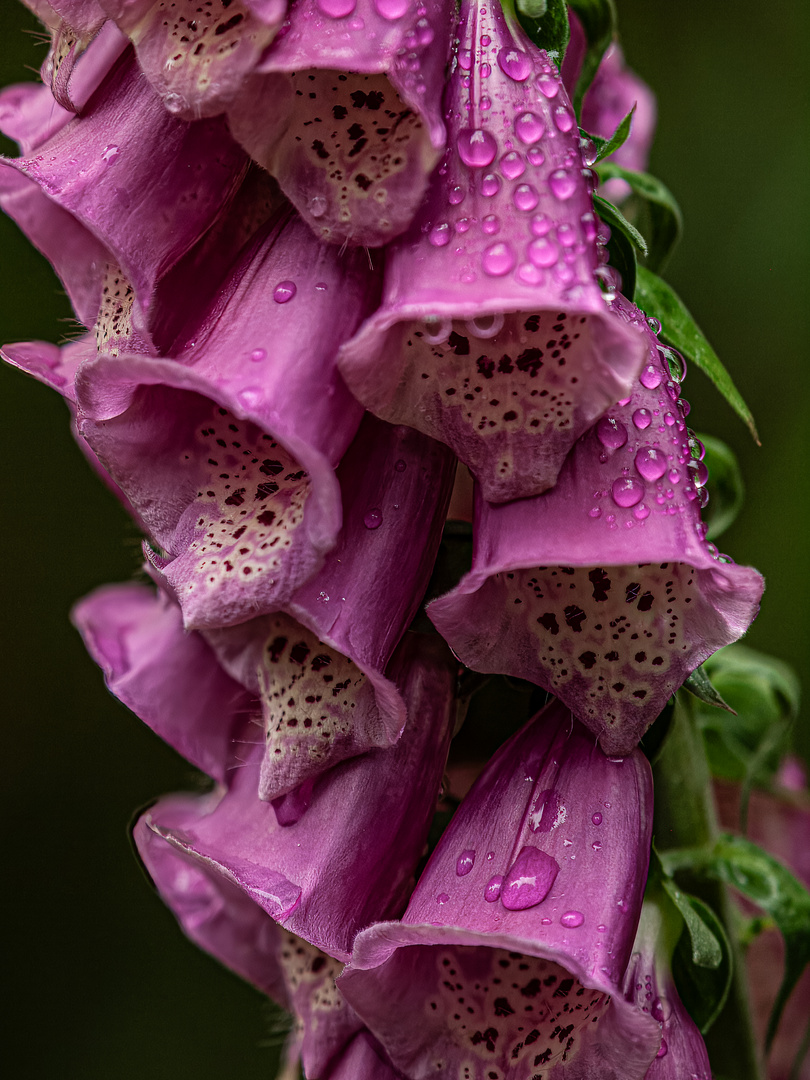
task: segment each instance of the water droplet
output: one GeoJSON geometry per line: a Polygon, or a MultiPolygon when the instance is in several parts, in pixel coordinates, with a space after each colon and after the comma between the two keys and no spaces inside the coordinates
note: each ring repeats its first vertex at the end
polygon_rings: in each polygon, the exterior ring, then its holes
{"type": "Polygon", "coordinates": [[[658,387],[663,379],[663,374],[660,368],[653,363],[649,363],[642,371],[640,377],[641,384],[648,389],[654,389],[658,387]]]}
{"type": "Polygon", "coordinates": [[[405,461],[403,459],[399,459],[395,464],[394,468],[398,472],[404,472],[407,466],[405,461]]]}
{"type": "Polygon", "coordinates": [[[314,218],[320,218],[326,213],[328,206],[326,198],[322,196],[318,195],[313,197],[308,201],[307,208],[310,215],[314,218]]]}
{"type": "Polygon", "coordinates": [[[485,900],[490,903],[497,901],[500,895],[503,881],[503,875],[494,875],[488,882],[485,887],[484,896],[485,900]]]}
{"type": "Polygon", "coordinates": [[[708,469],[703,460],[698,462],[694,478],[695,486],[702,487],[708,482],[708,469]]]}
{"type": "Polygon", "coordinates": [[[449,190],[448,201],[453,205],[459,205],[463,200],[465,196],[464,190],[459,186],[455,186],[449,190]]]}
{"type": "Polygon", "coordinates": [[[600,933],[604,933],[608,930],[607,929],[606,925],[600,923],[597,927],[597,931],[600,933]]]}
{"type": "Polygon", "coordinates": [[[603,815],[599,812],[595,812],[592,816],[592,823],[597,826],[601,824],[603,820],[603,815]]]}
{"type": "Polygon", "coordinates": [[[545,213],[539,213],[532,217],[530,225],[532,234],[537,237],[542,237],[547,235],[552,226],[550,218],[545,213]]]}
{"type": "Polygon", "coordinates": [[[516,275],[519,280],[523,283],[530,286],[537,286],[543,283],[546,275],[544,271],[528,263],[523,263],[518,268],[516,275]]]}
{"type": "Polygon", "coordinates": [[[526,54],[513,47],[509,47],[500,49],[497,60],[500,68],[507,76],[517,82],[524,82],[532,72],[532,65],[526,54]]]}
{"type": "Polygon", "coordinates": [[[383,518],[382,511],[376,507],[369,510],[364,517],[364,523],[365,527],[371,530],[378,528],[382,524],[383,518]]]}
{"type": "Polygon", "coordinates": [[[661,323],[657,318],[652,317],[648,317],[647,321],[648,325],[656,337],[660,334],[662,328],[661,323]]]}
{"type": "Polygon", "coordinates": [[[602,847],[602,843],[599,841],[594,841],[591,846],[594,851],[600,851],[602,847]]]}
{"type": "Polygon", "coordinates": [[[501,893],[502,904],[509,910],[523,910],[541,903],[548,894],[559,871],[559,865],[553,857],[535,847],[525,845],[504,877],[501,893]]]}
{"type": "Polygon", "coordinates": [[[633,423],[638,429],[643,430],[650,426],[652,419],[650,412],[644,408],[640,408],[635,411],[632,416],[633,423]]]}
{"type": "Polygon", "coordinates": [[[661,1023],[668,1021],[672,1013],[672,1008],[667,998],[662,996],[655,999],[652,1004],[651,1010],[651,1014],[654,1019],[661,1023]]]}
{"type": "Polygon", "coordinates": [[[639,521],[645,521],[649,516],[651,511],[643,502],[634,508],[633,513],[634,518],[639,521]]]}
{"type": "Polygon", "coordinates": [[[490,173],[482,177],[480,184],[480,191],[483,196],[489,198],[497,194],[501,186],[501,182],[499,178],[496,174],[490,173]]]}
{"type": "Polygon", "coordinates": [[[535,82],[537,86],[543,95],[548,99],[552,99],[557,96],[559,89],[559,85],[558,81],[548,74],[540,74],[535,82]]]}
{"type": "Polygon", "coordinates": [[[626,444],[628,437],[627,431],[624,425],[616,419],[611,417],[602,417],[598,422],[596,426],[596,431],[597,437],[602,445],[609,449],[618,449],[626,444]]]}
{"type": "Polygon", "coordinates": [[[645,493],[645,487],[641,482],[632,478],[621,478],[614,481],[611,490],[611,494],[614,501],[617,505],[623,508],[629,508],[634,506],[641,501],[645,493]]]}
{"type": "Polygon", "coordinates": [[[472,63],[472,54],[470,49],[464,49],[459,51],[458,58],[459,66],[466,71],[470,71],[472,63]]]}
{"type": "Polygon", "coordinates": [[[567,223],[563,223],[558,226],[556,230],[556,235],[559,242],[563,247],[570,248],[574,246],[577,242],[577,233],[573,226],[567,223]]]}
{"type": "Polygon", "coordinates": [[[527,252],[529,260],[536,266],[546,268],[555,265],[558,259],[559,249],[554,241],[546,237],[536,239],[528,245],[527,252]]]}
{"type": "Polygon", "coordinates": [[[559,106],[554,113],[554,121],[557,128],[564,133],[571,131],[575,124],[575,118],[571,110],[565,106],[559,106]]]}
{"type": "Polygon", "coordinates": [[[101,160],[107,163],[109,163],[119,155],[120,151],[119,147],[114,144],[108,144],[104,149],[101,155],[101,160]]]}
{"type": "Polygon", "coordinates": [[[450,898],[447,893],[440,893],[436,898],[436,902],[441,905],[442,905],[448,902],[450,898]]]}
{"type": "Polygon", "coordinates": [[[315,286],[315,290],[319,292],[325,292],[329,289],[327,283],[320,281],[322,282],[316,282],[315,286]]]}
{"type": "Polygon", "coordinates": [[[256,348],[251,352],[250,357],[251,361],[256,362],[260,362],[266,359],[267,351],[263,348],[256,348]]]}
{"type": "Polygon", "coordinates": [[[597,506],[593,506],[589,511],[589,516],[594,519],[596,519],[600,517],[602,513],[601,508],[597,506]]]}
{"type": "Polygon", "coordinates": [[[264,393],[261,387],[255,386],[250,386],[244,388],[238,392],[237,397],[241,404],[250,410],[259,407],[264,400],[264,393]]]}
{"type": "Polygon", "coordinates": [[[356,6],[356,0],[317,0],[317,7],[326,15],[333,18],[342,18],[352,14],[356,6]]]}
{"type": "Polygon", "coordinates": [[[516,256],[514,250],[509,243],[501,241],[492,245],[485,250],[482,257],[482,268],[488,275],[499,277],[508,273],[516,266],[516,256]]]}
{"type": "Polygon", "coordinates": [[[448,223],[442,223],[433,227],[429,235],[429,242],[436,247],[442,247],[447,245],[450,239],[450,229],[448,223]]]}
{"type": "Polygon", "coordinates": [[[582,925],[585,921],[583,913],[575,910],[571,910],[564,913],[560,918],[560,924],[567,928],[576,928],[582,925]]]}
{"type": "Polygon", "coordinates": [[[486,855],[487,860],[490,861],[494,858],[496,852],[492,851],[488,851],[486,855]]]}
{"type": "Polygon", "coordinates": [[[464,876],[470,873],[473,869],[476,855],[475,850],[471,849],[465,849],[460,855],[457,860],[456,867],[456,872],[458,876],[464,876]]]}
{"type": "Polygon", "coordinates": [[[529,161],[533,166],[537,167],[542,166],[545,161],[545,155],[539,147],[534,147],[528,151],[528,157],[529,161]]]}
{"type": "Polygon", "coordinates": [[[408,10],[410,6],[410,0],[374,0],[374,5],[379,14],[384,18],[390,21],[396,20],[402,17],[408,10]]]}
{"type": "Polygon", "coordinates": [[[660,1047],[656,1055],[657,1059],[663,1058],[668,1053],[668,1047],[666,1041],[662,1039],[660,1047]]]}
{"type": "Polygon", "coordinates": [[[416,28],[418,43],[422,46],[427,46],[431,44],[434,38],[434,32],[429,21],[424,18],[420,18],[416,24],[416,28]]]}
{"type": "Polygon", "coordinates": [[[635,466],[640,475],[648,481],[654,481],[660,479],[667,469],[667,459],[665,453],[656,447],[648,446],[642,446],[635,456],[635,466]]]}
{"type": "Polygon", "coordinates": [[[564,169],[557,169],[549,177],[549,186],[555,197],[561,200],[565,200],[571,197],[575,193],[577,185],[574,174],[564,169]]]}
{"type": "Polygon", "coordinates": [[[509,179],[518,179],[525,171],[525,163],[520,153],[513,151],[502,157],[499,164],[502,172],[509,179]]]}
{"type": "Polygon", "coordinates": [[[525,211],[530,211],[535,209],[539,201],[539,194],[535,187],[529,184],[521,184],[515,190],[513,196],[514,204],[518,210],[525,211]]]}
{"type": "Polygon", "coordinates": [[[462,161],[470,167],[481,168],[488,166],[494,160],[497,150],[497,143],[494,137],[487,131],[480,129],[468,129],[461,130],[458,139],[458,151],[462,161]]]}
{"type": "Polygon", "coordinates": [[[481,226],[484,232],[489,235],[494,235],[500,230],[500,222],[496,215],[487,215],[482,219],[481,226]]]}
{"type": "Polygon", "coordinates": [[[297,292],[297,288],[294,282],[289,280],[285,280],[276,285],[273,292],[273,298],[276,303],[283,304],[288,302],[293,299],[297,292]]]}
{"type": "Polygon", "coordinates": [[[545,130],[545,126],[542,119],[532,112],[528,111],[518,116],[514,123],[514,128],[516,136],[526,145],[531,145],[539,141],[543,135],[545,130]]]}

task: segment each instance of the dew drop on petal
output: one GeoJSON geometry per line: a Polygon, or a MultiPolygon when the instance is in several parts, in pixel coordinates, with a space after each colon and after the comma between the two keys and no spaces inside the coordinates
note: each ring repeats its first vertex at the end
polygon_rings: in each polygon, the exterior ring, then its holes
{"type": "Polygon", "coordinates": [[[251,361],[256,362],[260,362],[266,359],[267,351],[263,348],[256,348],[251,352],[250,357],[251,361]]]}
{"type": "Polygon", "coordinates": [[[667,459],[665,453],[656,447],[648,446],[643,446],[637,453],[635,457],[635,466],[640,475],[648,481],[654,481],[660,479],[667,470],[667,459]]]}
{"type": "Polygon", "coordinates": [[[513,47],[500,48],[498,55],[498,65],[505,74],[516,82],[524,82],[532,72],[532,65],[526,54],[513,47]]]}
{"type": "Polygon", "coordinates": [[[575,119],[571,110],[565,106],[561,106],[554,111],[554,119],[555,125],[561,132],[565,133],[570,132],[574,125],[575,119]]]}
{"type": "Polygon", "coordinates": [[[450,898],[447,893],[439,893],[436,898],[436,902],[441,905],[442,905],[448,902],[450,898]]]}
{"type": "Polygon", "coordinates": [[[397,472],[404,472],[407,466],[405,461],[402,459],[398,459],[394,467],[397,472]]]}
{"type": "Polygon", "coordinates": [[[650,411],[644,408],[641,408],[634,411],[632,418],[634,424],[637,429],[643,430],[650,426],[652,419],[650,411]]]}
{"type": "Polygon", "coordinates": [[[501,186],[501,182],[499,178],[496,174],[490,173],[483,176],[480,183],[480,192],[483,197],[490,198],[496,195],[499,191],[501,186]]]}
{"type": "Polygon", "coordinates": [[[535,847],[527,845],[520,852],[505,876],[501,890],[501,901],[508,910],[524,910],[542,902],[550,891],[559,871],[559,865],[553,857],[535,847]]]}
{"type": "Polygon", "coordinates": [[[374,5],[378,13],[384,18],[390,21],[396,20],[402,17],[408,10],[410,6],[410,0],[374,0],[374,5]]]}
{"type": "Polygon", "coordinates": [[[668,1047],[666,1041],[662,1039],[660,1047],[656,1055],[657,1059],[663,1058],[668,1053],[668,1047]]]}
{"type": "Polygon", "coordinates": [[[577,242],[577,233],[573,226],[567,223],[563,223],[558,226],[556,230],[556,235],[558,240],[563,247],[570,248],[574,246],[577,242]]]}
{"type": "Polygon", "coordinates": [[[502,875],[494,875],[487,883],[484,893],[485,900],[489,903],[497,901],[500,896],[502,884],[504,879],[502,875]]]}
{"type": "Polygon", "coordinates": [[[364,524],[366,528],[372,530],[377,528],[382,524],[383,518],[382,511],[376,507],[369,510],[364,517],[364,524]]]}
{"type": "Polygon", "coordinates": [[[650,362],[642,371],[640,377],[641,384],[648,389],[654,389],[659,386],[663,378],[663,374],[658,366],[650,362]]]}
{"type": "Polygon", "coordinates": [[[542,166],[545,160],[545,156],[539,147],[534,147],[528,151],[528,156],[529,162],[536,167],[542,166]]]}
{"type": "Polygon", "coordinates": [[[536,266],[546,268],[553,266],[557,263],[558,259],[559,251],[555,242],[545,237],[533,241],[528,245],[527,252],[530,261],[536,266]]]}
{"type": "Polygon", "coordinates": [[[514,123],[514,128],[516,136],[526,145],[532,145],[540,140],[543,135],[545,130],[545,126],[542,119],[532,112],[528,111],[519,115],[514,123]]]}
{"type": "Polygon", "coordinates": [[[494,137],[487,131],[480,129],[468,129],[461,130],[458,139],[458,151],[462,161],[470,167],[481,168],[488,166],[494,160],[497,149],[497,143],[494,137]]]}
{"type": "Polygon", "coordinates": [[[667,998],[662,996],[655,999],[652,1004],[651,1010],[651,1014],[654,1019],[660,1023],[668,1021],[672,1014],[672,1008],[667,998]]]}
{"type": "Polygon", "coordinates": [[[456,872],[458,876],[465,876],[471,872],[474,866],[476,851],[472,849],[465,849],[458,857],[456,865],[456,872]]]}
{"type": "Polygon", "coordinates": [[[448,201],[453,205],[459,205],[463,200],[465,196],[464,190],[459,186],[455,186],[449,190],[448,201]]]}
{"type": "Polygon", "coordinates": [[[564,913],[560,918],[560,924],[567,928],[576,928],[582,925],[585,922],[583,913],[575,910],[571,910],[564,913]]]}
{"type": "Polygon", "coordinates": [[[649,517],[651,510],[643,503],[641,503],[633,509],[633,514],[634,518],[639,521],[644,521],[649,517]]]}
{"type": "Polygon", "coordinates": [[[241,404],[248,409],[253,409],[259,407],[264,400],[264,393],[261,387],[255,386],[250,386],[244,388],[238,392],[237,397],[241,404]]]}
{"type": "Polygon", "coordinates": [[[521,184],[515,190],[513,196],[513,201],[516,208],[522,211],[530,211],[535,209],[539,201],[539,194],[533,186],[529,184],[521,184]]]}
{"type": "Polygon", "coordinates": [[[628,437],[627,431],[624,425],[616,419],[611,417],[602,417],[598,422],[596,426],[596,431],[597,437],[602,445],[609,449],[618,449],[626,444],[628,437]]]}
{"type": "Polygon", "coordinates": [[[318,195],[311,198],[307,204],[307,210],[312,217],[317,219],[321,217],[326,213],[328,206],[326,198],[322,196],[318,195]]]}
{"type": "Polygon", "coordinates": [[[450,237],[450,229],[448,223],[442,223],[433,227],[429,235],[430,244],[436,247],[442,247],[448,244],[450,237]]]}
{"type": "Polygon", "coordinates": [[[510,244],[502,240],[485,249],[482,258],[482,268],[490,276],[500,277],[510,272],[516,265],[516,256],[514,250],[510,244]]]}
{"type": "Polygon", "coordinates": [[[273,292],[273,298],[276,303],[283,304],[288,302],[293,299],[297,292],[297,288],[294,282],[289,280],[284,280],[276,285],[273,292]]]}
{"type": "Polygon", "coordinates": [[[543,95],[548,99],[552,99],[557,96],[559,89],[559,85],[558,81],[548,74],[541,74],[536,80],[536,84],[543,95]]]}
{"type": "Polygon", "coordinates": [[[561,200],[565,200],[571,197],[575,193],[577,185],[574,175],[570,172],[564,169],[557,169],[549,177],[549,186],[555,197],[561,200]]]}
{"type": "Polygon", "coordinates": [[[530,225],[532,234],[537,237],[542,237],[547,235],[552,226],[551,221],[547,215],[543,213],[539,213],[532,217],[530,225]]]}
{"type": "Polygon", "coordinates": [[[326,15],[333,18],[342,18],[348,16],[355,10],[356,4],[356,0],[317,0],[317,7],[326,15]]]}
{"type": "Polygon", "coordinates": [[[500,160],[500,167],[503,174],[508,179],[518,179],[525,171],[525,163],[520,153],[513,151],[503,156],[500,160]]]}
{"type": "Polygon", "coordinates": [[[497,216],[493,215],[487,215],[482,219],[481,226],[484,232],[489,235],[494,235],[500,230],[500,222],[497,216]]]}
{"type": "Polygon", "coordinates": [[[622,508],[631,508],[641,501],[645,493],[645,486],[639,481],[629,477],[614,480],[611,490],[613,501],[622,508]]]}
{"type": "Polygon", "coordinates": [[[603,817],[600,812],[595,812],[592,816],[592,823],[597,826],[602,823],[603,817]]]}

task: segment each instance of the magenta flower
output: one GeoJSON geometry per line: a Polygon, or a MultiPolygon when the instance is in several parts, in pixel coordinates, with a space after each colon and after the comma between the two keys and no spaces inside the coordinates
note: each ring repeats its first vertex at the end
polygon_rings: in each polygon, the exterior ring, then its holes
{"type": "Polygon", "coordinates": [[[575,447],[554,490],[532,499],[494,508],[478,497],[475,514],[475,547],[472,570],[454,590],[429,606],[430,618],[464,663],[477,670],[501,672],[528,679],[556,693],[597,737],[606,754],[627,754],[685,678],[713,652],[743,635],[757,613],[763,587],[762,577],[751,568],[737,566],[706,542],[698,506],[705,495],[706,467],[692,456],[700,448],[686,428],[684,404],[667,365],[666,353],[639,310],[618,297],[615,306],[621,317],[646,333],[648,360],[628,397],[611,409],[575,447]]]}
{"type": "Polygon", "coordinates": [[[319,244],[300,220],[283,211],[254,237],[211,306],[173,347],[173,360],[132,355],[102,356],[83,365],[76,380],[80,432],[125,495],[144,528],[165,554],[150,554],[153,565],[177,596],[187,626],[227,626],[279,608],[318,567],[340,529],[340,495],[334,469],[354,435],[363,411],[346,390],[334,364],[337,347],[354,330],[369,301],[369,274],[364,255],[339,257],[337,250],[319,244]]]}
{"type": "Polygon", "coordinates": [[[642,1078],[660,1045],[660,1032],[649,1016],[627,1004],[618,991],[636,931],[648,865],[652,809],[651,775],[646,759],[637,751],[622,762],[609,761],[561,703],[553,702],[498,751],[454,816],[418,884],[402,921],[377,924],[357,935],[350,966],[338,982],[341,990],[389,1055],[395,1067],[414,1080],[442,1073],[478,1080],[492,1076],[573,1075],[593,1078],[642,1078]]]}
{"type": "Polygon", "coordinates": [[[291,7],[288,20],[258,66],[258,72],[228,110],[230,128],[252,157],[278,178],[281,187],[321,239],[377,247],[406,230],[422,200],[430,175],[444,148],[446,136],[441,106],[445,69],[456,18],[453,0],[300,0],[291,7]]]}
{"type": "Polygon", "coordinates": [[[257,775],[264,755],[262,741],[251,737],[257,732],[248,718],[241,733],[243,760],[232,772],[228,787],[204,796],[181,795],[162,800],[145,815],[142,826],[207,873],[224,877],[285,928],[343,961],[348,960],[356,933],[372,921],[396,916],[405,906],[415,866],[422,852],[438,795],[454,719],[455,666],[438,638],[406,635],[388,670],[406,704],[409,718],[400,741],[391,749],[375,750],[334,767],[315,783],[307,810],[293,824],[281,825],[272,806],[256,798],[257,775]]]}
{"type": "Polygon", "coordinates": [[[487,499],[496,502],[536,494],[553,485],[572,442],[628,390],[643,361],[644,345],[635,327],[612,318],[595,279],[597,254],[590,174],[584,175],[576,119],[554,65],[531,45],[518,27],[508,26],[497,5],[486,10],[471,2],[463,4],[460,39],[445,98],[451,143],[412,229],[389,249],[382,306],[341,353],[340,367],[353,393],[373,412],[392,423],[407,423],[449,444],[476,476],[487,499]]]}
{"type": "Polygon", "coordinates": [[[711,1080],[711,1069],[705,1045],[698,1029],[683,1005],[677,992],[670,967],[672,954],[678,934],[683,927],[679,918],[674,939],[665,924],[665,918],[658,903],[650,898],[645,898],[632,956],[624,978],[625,997],[661,1025],[662,1039],[657,1055],[647,1071],[645,1080],[711,1080]]]}

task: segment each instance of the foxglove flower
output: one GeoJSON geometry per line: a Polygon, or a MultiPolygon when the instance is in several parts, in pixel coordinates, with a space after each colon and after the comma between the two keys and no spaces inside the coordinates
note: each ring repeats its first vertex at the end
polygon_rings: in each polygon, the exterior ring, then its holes
{"type": "Polygon", "coordinates": [[[584,175],[576,118],[554,65],[531,45],[517,26],[508,26],[497,5],[484,9],[470,0],[462,5],[460,40],[445,98],[451,144],[411,230],[392,246],[387,262],[382,306],[341,351],[341,369],[353,393],[373,412],[392,423],[407,423],[449,444],[480,482],[485,499],[496,502],[537,494],[553,485],[571,444],[615,401],[626,394],[644,359],[644,343],[635,327],[612,318],[594,275],[597,265],[596,228],[591,197],[591,174],[584,175]]]}
{"type": "MultiPolygon", "coordinates": [[[[368,416],[337,471],[343,496],[343,525],[337,546],[327,557],[322,569],[294,593],[282,611],[230,628],[209,630],[206,635],[227,670],[260,698],[266,736],[265,755],[260,771],[259,796],[274,801],[313,780],[334,764],[372,748],[390,746],[398,740],[407,716],[401,696],[385,673],[393,651],[411,621],[426,588],[439,544],[456,462],[446,447],[408,428],[394,428],[368,416]]],[[[300,795],[276,810],[288,817],[300,802],[300,795]]]]}
{"type": "Polygon", "coordinates": [[[661,1025],[662,1040],[655,1059],[647,1071],[645,1080],[711,1080],[711,1069],[705,1045],[698,1029],[682,1003],[676,989],[670,965],[678,934],[683,927],[679,918],[675,938],[666,925],[664,914],[656,901],[649,897],[644,902],[633,952],[624,979],[624,990],[626,998],[661,1025]]]}
{"type": "Polygon", "coordinates": [[[179,600],[187,627],[230,625],[278,608],[317,569],[340,529],[340,496],[334,469],[354,435],[363,414],[338,375],[334,359],[338,344],[352,333],[369,302],[369,274],[365,260],[319,244],[300,220],[283,211],[254,237],[213,304],[176,345],[173,359],[129,355],[101,356],[82,365],[76,380],[80,433],[125,494],[144,528],[166,554],[151,553],[153,565],[179,600]]]}
{"type": "Polygon", "coordinates": [[[557,694],[598,737],[606,754],[627,754],[685,678],[715,650],[741,637],[757,612],[764,582],[754,569],[737,566],[706,542],[699,511],[706,480],[706,467],[692,456],[700,447],[687,430],[678,384],[671,378],[664,349],[638,310],[617,297],[619,314],[645,331],[649,358],[628,397],[606,414],[572,451],[554,490],[530,500],[493,508],[478,497],[475,510],[473,568],[455,589],[429,606],[430,618],[464,663],[477,670],[501,672],[528,679],[557,694]]]}
{"type": "Polygon", "coordinates": [[[80,321],[90,328],[121,300],[136,328],[146,330],[156,282],[194,245],[227,204],[244,174],[247,159],[231,138],[222,119],[191,124],[171,117],[141,76],[131,55],[116,65],[82,115],[55,132],[28,157],[0,160],[0,204],[49,260],[63,282],[80,321]]]}
{"type": "Polygon", "coordinates": [[[227,112],[232,131],[253,158],[268,169],[317,235],[328,241],[370,246],[382,245],[407,229],[424,195],[429,176],[444,149],[446,134],[440,111],[444,77],[456,15],[453,0],[299,0],[290,9],[288,20],[256,70],[265,74],[254,76],[227,112]]]}
{"type": "Polygon", "coordinates": [[[382,923],[364,930],[355,941],[351,964],[339,980],[340,988],[400,1071],[414,1080],[441,1074],[471,1080],[543,1077],[642,1078],[661,1041],[657,1023],[622,999],[619,988],[636,930],[648,864],[652,809],[651,775],[646,759],[637,751],[621,762],[608,761],[561,703],[553,702],[498,751],[454,816],[422,876],[401,922],[382,923]]]}
{"type": "Polygon", "coordinates": [[[317,780],[305,813],[291,825],[280,825],[272,806],[256,798],[257,775],[264,755],[262,744],[250,738],[253,728],[248,720],[242,736],[243,762],[233,770],[228,787],[205,796],[176,796],[158,803],[144,816],[144,826],[196,866],[227,879],[282,926],[342,961],[348,960],[356,932],[374,920],[393,917],[404,908],[416,863],[421,855],[437,799],[454,720],[455,664],[438,638],[407,634],[388,669],[409,710],[403,736],[393,748],[373,751],[338,765],[317,780]]]}

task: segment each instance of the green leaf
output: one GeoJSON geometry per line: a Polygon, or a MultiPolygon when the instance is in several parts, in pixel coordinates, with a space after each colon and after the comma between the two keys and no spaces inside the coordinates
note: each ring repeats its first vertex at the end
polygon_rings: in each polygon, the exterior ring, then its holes
{"type": "Polygon", "coordinates": [[[671,873],[680,869],[686,869],[720,881],[737,889],[773,918],[785,941],[785,964],[783,980],[768,1023],[766,1046],[770,1047],[786,1002],[810,959],[810,894],[788,869],[759,847],[743,837],[723,833],[711,848],[685,849],[666,852],[660,856],[664,868],[671,873]]]}
{"type": "Polygon", "coordinates": [[[636,107],[635,105],[617,127],[610,139],[606,139],[589,133],[583,129],[579,128],[580,137],[593,143],[596,151],[596,155],[592,163],[594,165],[615,152],[624,144],[630,132],[632,118],[636,107]]]}
{"type": "Polygon", "coordinates": [[[669,190],[660,180],[648,173],[626,169],[612,162],[605,162],[598,167],[597,171],[601,182],[616,178],[624,180],[634,192],[647,202],[650,216],[650,249],[647,261],[648,269],[660,273],[680,238],[683,227],[682,215],[676,200],[669,190]]]}
{"type": "Polygon", "coordinates": [[[691,962],[698,966],[713,969],[718,968],[723,960],[723,949],[716,933],[712,931],[701,909],[707,907],[701,901],[681,891],[670,877],[662,877],[662,885],[682,916],[691,942],[691,962]]]}
{"type": "Polygon", "coordinates": [[[616,206],[600,196],[594,196],[594,202],[595,210],[603,221],[610,226],[611,230],[619,229],[645,256],[648,251],[646,241],[639,231],[628,221],[616,206]]]}
{"type": "Polygon", "coordinates": [[[709,472],[708,489],[710,493],[710,500],[702,515],[708,526],[707,539],[714,541],[732,524],[741,509],[744,499],[744,487],[742,477],[735,454],[728,445],[713,436],[699,434],[698,437],[705,448],[705,462],[709,472]]]}
{"type": "Polygon", "coordinates": [[[646,267],[638,267],[636,303],[650,316],[657,318],[662,323],[662,336],[694,363],[707,375],[741,419],[745,422],[758,445],[760,442],[752,414],[733,382],[728,372],[681,300],[670,286],[646,267]]]}
{"type": "Polygon", "coordinates": [[[707,1033],[726,1004],[733,977],[733,956],[730,943],[720,920],[709,906],[694,896],[687,898],[695,931],[685,915],[686,930],[681,936],[673,956],[672,969],[678,991],[687,1010],[703,1034],[707,1033]],[[700,963],[696,958],[696,934],[700,949],[708,945],[709,951],[698,953],[704,960],[711,959],[711,963],[700,963]]]}
{"type": "Polygon", "coordinates": [[[613,0],[571,0],[570,6],[581,22],[586,37],[586,50],[581,70],[573,96],[573,103],[578,117],[581,113],[582,101],[595,76],[603,56],[616,34],[617,30],[616,10],[613,0]]]}
{"type": "Polygon", "coordinates": [[[708,705],[734,713],[734,711],[724,700],[713,685],[705,669],[705,665],[701,665],[690,674],[683,684],[684,688],[688,690],[697,698],[708,705]]]}
{"type": "Polygon", "coordinates": [[[567,5],[565,0],[504,0],[502,6],[508,19],[510,10],[515,13],[519,22],[533,43],[548,54],[550,59],[561,69],[570,34],[567,5]]]}

